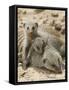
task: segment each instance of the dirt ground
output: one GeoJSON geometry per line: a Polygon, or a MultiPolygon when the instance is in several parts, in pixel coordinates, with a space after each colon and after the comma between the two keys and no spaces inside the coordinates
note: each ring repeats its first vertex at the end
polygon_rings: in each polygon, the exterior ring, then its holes
{"type": "MultiPolygon", "coordinates": [[[[45,10],[41,11],[43,10],[29,9],[25,9],[19,8],[18,11],[18,35],[20,35],[18,38],[19,42],[18,40],[18,52],[19,50],[18,56],[21,54],[22,50],[21,48],[23,44],[24,35],[23,31],[23,27],[22,24],[23,26],[23,21],[25,21],[30,20],[34,22],[38,22],[39,26],[43,26],[45,29],[44,33],[46,31],[56,36],[62,40],[62,41],[66,41],[64,40],[65,34],[64,35],[65,25],[65,13],[64,11],[52,10],[45,10]],[[55,22],[55,26],[54,24],[55,22]]],[[[59,74],[57,74],[46,69],[37,68],[33,67],[29,67],[27,70],[23,70],[22,65],[21,67],[21,63],[18,63],[18,82],[33,81],[48,80],[54,80],[65,79],[65,70],[61,71],[63,72],[59,74]]]]}

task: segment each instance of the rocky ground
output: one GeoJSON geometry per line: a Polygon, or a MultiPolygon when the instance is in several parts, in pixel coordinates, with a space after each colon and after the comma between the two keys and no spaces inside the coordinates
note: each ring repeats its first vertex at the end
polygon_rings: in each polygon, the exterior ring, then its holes
{"type": "Polygon", "coordinates": [[[18,80],[19,82],[30,81],[35,81],[48,80],[58,80],[66,78],[65,77],[65,72],[64,70],[61,74],[57,74],[48,70],[41,69],[32,67],[30,67],[26,70],[23,70],[21,66],[19,66],[18,69],[18,80]]]}
{"type": "MultiPolygon", "coordinates": [[[[25,9],[19,8],[18,11],[18,59],[20,59],[22,50],[22,46],[23,42],[22,42],[24,38],[23,39],[24,35],[23,31],[23,27],[22,24],[23,26],[23,21],[30,20],[34,22],[38,22],[39,26],[43,26],[47,32],[51,33],[52,34],[61,39],[61,41],[65,42],[64,41],[65,33],[65,12],[63,11],[59,11],[55,10],[57,11],[51,10],[42,10],[38,9],[40,10],[32,9],[25,9]]],[[[22,63],[18,63],[18,82],[30,81],[34,81],[47,80],[55,80],[64,79],[65,77],[65,70],[63,70],[63,72],[59,74],[57,74],[46,69],[42,69],[33,67],[29,67],[27,70],[23,70],[21,64],[22,63]]]]}

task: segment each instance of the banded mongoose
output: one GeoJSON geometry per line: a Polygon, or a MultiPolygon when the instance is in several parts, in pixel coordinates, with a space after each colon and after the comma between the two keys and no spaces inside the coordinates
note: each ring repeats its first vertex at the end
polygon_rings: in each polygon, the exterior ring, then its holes
{"type": "Polygon", "coordinates": [[[23,24],[25,37],[24,42],[24,46],[23,44],[24,48],[23,46],[24,50],[23,55],[23,68],[26,69],[28,64],[29,64],[29,61],[27,57],[28,55],[29,49],[31,46],[33,42],[37,37],[41,37],[44,38],[44,42],[46,40],[47,42],[47,39],[49,44],[50,44],[59,51],[62,45],[63,45],[61,41],[53,35],[51,35],[51,34],[47,32],[43,32],[43,30],[41,31],[40,29],[42,28],[39,28],[38,23],[31,22],[27,21],[29,22],[26,22],[23,24]]]}
{"type": "Polygon", "coordinates": [[[62,68],[63,62],[62,58],[60,54],[53,46],[48,43],[48,41],[44,41],[44,39],[37,37],[32,44],[32,45],[29,50],[28,56],[29,60],[31,66],[36,67],[41,67],[39,68],[43,67],[50,70],[55,72],[60,73],[62,72],[62,68]]]}

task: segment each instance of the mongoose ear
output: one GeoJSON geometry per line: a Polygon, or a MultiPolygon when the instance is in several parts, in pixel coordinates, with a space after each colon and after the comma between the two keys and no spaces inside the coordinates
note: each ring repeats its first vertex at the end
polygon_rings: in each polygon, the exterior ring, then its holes
{"type": "Polygon", "coordinates": [[[38,23],[36,23],[35,24],[38,28],[38,23]]]}

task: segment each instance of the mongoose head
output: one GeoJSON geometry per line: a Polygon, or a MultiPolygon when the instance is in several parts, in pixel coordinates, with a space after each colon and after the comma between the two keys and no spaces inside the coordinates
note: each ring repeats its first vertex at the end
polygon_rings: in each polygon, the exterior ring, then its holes
{"type": "Polygon", "coordinates": [[[43,67],[47,67],[46,68],[57,73],[61,73],[62,71],[62,66],[63,64],[61,55],[59,53],[54,47],[50,46],[46,46],[43,58],[42,57],[43,67]]]}
{"type": "Polygon", "coordinates": [[[37,34],[38,23],[30,22],[25,22],[24,21],[23,26],[27,35],[31,36],[32,34],[32,36],[37,34]]]}
{"type": "Polygon", "coordinates": [[[35,39],[32,45],[33,45],[33,48],[35,52],[39,54],[43,54],[45,45],[43,38],[42,38],[39,37],[35,39]]]}

